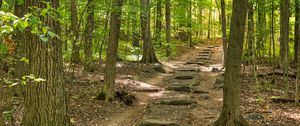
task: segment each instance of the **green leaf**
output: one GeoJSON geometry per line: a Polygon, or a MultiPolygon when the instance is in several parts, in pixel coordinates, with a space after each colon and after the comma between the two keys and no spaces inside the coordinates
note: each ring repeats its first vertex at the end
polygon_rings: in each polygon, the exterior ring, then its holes
{"type": "Polygon", "coordinates": [[[33,80],[36,82],[45,82],[46,80],[42,78],[38,78],[33,80]]]}
{"type": "Polygon", "coordinates": [[[44,35],[40,35],[39,37],[42,41],[46,43],[47,42],[50,40],[44,35]]]}
{"type": "Polygon", "coordinates": [[[20,61],[25,63],[28,64],[29,64],[29,60],[25,57],[22,57],[20,60],[20,61]]]}
{"type": "Polygon", "coordinates": [[[54,33],[50,31],[48,31],[48,34],[52,40],[54,37],[55,37],[59,38],[59,36],[54,33]]]}
{"type": "Polygon", "coordinates": [[[43,34],[46,34],[48,32],[48,28],[46,27],[44,27],[42,28],[43,34]]]}
{"type": "Polygon", "coordinates": [[[9,87],[13,87],[19,84],[20,83],[14,83],[10,85],[9,86],[9,87]]]}

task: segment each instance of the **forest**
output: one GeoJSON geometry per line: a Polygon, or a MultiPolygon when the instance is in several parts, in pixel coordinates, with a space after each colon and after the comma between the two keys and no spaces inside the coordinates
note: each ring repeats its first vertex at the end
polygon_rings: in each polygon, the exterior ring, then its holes
{"type": "Polygon", "coordinates": [[[300,0],[0,0],[0,126],[300,126],[300,82],[300,0]]]}

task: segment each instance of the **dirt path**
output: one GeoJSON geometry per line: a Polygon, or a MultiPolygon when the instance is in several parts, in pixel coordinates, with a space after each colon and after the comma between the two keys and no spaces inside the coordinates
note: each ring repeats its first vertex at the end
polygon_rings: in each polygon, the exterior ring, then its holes
{"type": "Polygon", "coordinates": [[[211,125],[217,118],[220,112],[222,104],[222,91],[214,89],[213,88],[215,80],[219,72],[211,72],[211,68],[216,68],[221,69],[222,59],[222,54],[221,47],[211,48],[211,54],[209,58],[205,60],[205,64],[185,64],[190,61],[195,61],[195,59],[199,58],[199,54],[207,49],[207,45],[202,47],[196,47],[189,52],[177,58],[176,60],[163,62],[164,67],[169,69],[167,73],[156,73],[149,78],[140,78],[138,82],[135,86],[141,88],[142,90],[132,92],[137,98],[137,103],[133,106],[121,110],[117,113],[113,113],[113,115],[109,115],[105,122],[97,123],[101,126],[130,126],[143,124],[145,125],[163,125],[176,124],[183,125],[202,126],[211,125]],[[193,79],[187,80],[176,79],[176,77],[184,77],[187,76],[193,76],[193,79]],[[178,69],[184,69],[183,72],[178,69]],[[184,71],[188,69],[193,71],[184,71]],[[180,84],[186,84],[185,86],[180,84]],[[184,86],[182,87],[176,87],[178,86],[184,86]]]}

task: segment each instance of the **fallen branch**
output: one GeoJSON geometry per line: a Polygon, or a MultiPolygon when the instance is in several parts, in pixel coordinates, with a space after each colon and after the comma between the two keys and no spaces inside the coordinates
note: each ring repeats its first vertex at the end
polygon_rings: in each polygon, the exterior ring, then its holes
{"type": "MultiPolygon", "coordinates": [[[[281,72],[273,72],[275,73],[271,72],[270,73],[264,74],[259,74],[257,75],[258,77],[271,76],[274,74],[279,76],[283,76],[284,74],[281,72]]],[[[291,78],[296,78],[296,74],[291,74],[290,72],[287,76],[291,78]]],[[[251,74],[251,76],[252,76],[252,75],[251,74]]]]}
{"type": "MultiPolygon", "coordinates": [[[[282,103],[295,102],[295,99],[293,98],[271,98],[272,102],[278,103],[282,103]]],[[[300,100],[299,99],[299,101],[300,101],[300,100]]]]}

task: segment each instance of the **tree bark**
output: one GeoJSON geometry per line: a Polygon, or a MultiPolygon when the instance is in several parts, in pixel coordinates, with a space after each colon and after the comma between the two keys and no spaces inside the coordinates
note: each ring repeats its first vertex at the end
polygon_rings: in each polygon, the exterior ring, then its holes
{"type": "Polygon", "coordinates": [[[257,26],[258,36],[257,43],[257,47],[256,47],[258,52],[257,54],[259,58],[262,58],[264,55],[265,48],[265,44],[264,44],[266,40],[265,37],[266,39],[265,35],[266,36],[265,32],[266,26],[266,10],[265,12],[266,7],[266,5],[265,7],[266,1],[264,0],[258,0],[257,4],[258,8],[257,6],[258,12],[258,21],[257,26]]]}
{"type": "MultiPolygon", "coordinates": [[[[27,29],[25,34],[26,36],[24,44],[25,44],[26,49],[25,53],[29,60],[29,63],[26,67],[26,71],[27,75],[31,74],[35,76],[35,78],[42,78],[46,80],[40,82],[36,81],[31,81],[27,82],[26,88],[24,108],[24,113],[22,125],[25,126],[70,126],[70,121],[68,115],[67,94],[65,90],[65,84],[63,74],[62,46],[62,42],[58,38],[54,38],[50,39],[46,43],[41,41],[37,35],[32,34],[30,29],[27,29]]],[[[47,26],[49,26],[52,31],[58,35],[60,35],[60,25],[58,21],[49,16],[44,17],[40,15],[41,22],[47,26]]],[[[24,5],[25,5],[25,12],[28,13],[35,11],[31,9],[37,7],[46,8],[46,4],[37,0],[27,0],[24,5]]],[[[59,7],[59,0],[51,0],[50,5],[55,9],[59,7]]]]}
{"type": "Polygon", "coordinates": [[[92,55],[93,55],[92,49],[93,39],[93,34],[95,26],[94,13],[94,11],[95,5],[93,0],[88,0],[88,2],[90,2],[89,6],[87,10],[88,14],[87,19],[87,24],[85,32],[85,43],[84,48],[85,60],[85,64],[84,69],[88,71],[91,71],[92,68],[91,67],[92,57],[93,59],[92,55]]]}
{"type": "Polygon", "coordinates": [[[188,23],[187,21],[188,31],[187,33],[188,37],[188,45],[187,43],[188,47],[192,47],[192,1],[190,0],[188,4],[187,9],[188,23]]]}
{"type": "Polygon", "coordinates": [[[157,63],[159,62],[156,56],[153,45],[151,37],[150,22],[150,0],[141,0],[141,28],[142,32],[143,48],[143,56],[141,60],[141,63],[157,63]]]}
{"type": "Polygon", "coordinates": [[[227,45],[226,37],[227,39],[226,28],[226,17],[225,4],[225,0],[221,0],[221,15],[222,25],[222,29],[223,45],[224,61],[224,66],[226,65],[225,62],[226,64],[226,59],[227,49],[228,48],[227,45]]]}
{"type": "Polygon", "coordinates": [[[280,0],[280,50],[281,66],[285,76],[284,77],[284,83],[285,83],[287,87],[286,90],[288,90],[289,86],[288,81],[286,76],[288,72],[288,61],[289,39],[289,21],[290,11],[289,13],[290,0],[280,0]]]}
{"type": "Polygon", "coordinates": [[[171,6],[170,0],[166,0],[165,7],[165,12],[166,28],[166,42],[168,46],[166,47],[167,49],[166,48],[167,57],[170,57],[171,53],[170,51],[171,35],[171,8],[170,10],[171,6]]]}
{"type": "Polygon", "coordinates": [[[156,12],[157,10],[156,14],[157,18],[156,16],[156,24],[155,35],[155,39],[157,43],[161,46],[162,46],[161,38],[162,22],[162,0],[157,0],[157,8],[156,12]]]}
{"type": "Polygon", "coordinates": [[[226,63],[225,78],[224,82],[223,95],[224,96],[223,105],[222,111],[220,117],[214,124],[216,126],[245,126],[249,125],[243,118],[241,115],[240,110],[240,89],[241,81],[240,74],[242,57],[244,38],[245,26],[247,11],[247,5],[248,1],[246,0],[233,0],[233,7],[231,23],[230,32],[228,51],[226,63]]]}
{"type": "MultiPolygon", "coordinates": [[[[300,31],[300,21],[299,23],[300,15],[300,2],[299,0],[295,0],[296,17],[296,21],[298,21],[295,25],[297,24],[298,26],[298,28],[294,28],[298,30],[295,30],[295,41],[296,43],[296,39],[297,39],[298,44],[297,45],[297,54],[299,54],[300,52],[299,53],[300,49],[300,45],[299,43],[300,39],[299,35],[300,31]],[[296,37],[297,36],[299,37],[296,38],[296,37]]],[[[295,93],[295,102],[296,106],[299,106],[300,89],[300,85],[298,81],[300,76],[300,56],[298,56],[294,58],[297,58],[297,75],[296,84],[295,88],[296,86],[295,93]]]]}
{"type": "Polygon", "coordinates": [[[71,0],[71,34],[73,35],[71,35],[73,43],[72,41],[72,49],[71,62],[74,63],[78,63],[80,62],[80,58],[79,49],[80,51],[79,45],[77,41],[77,39],[79,35],[78,30],[79,30],[78,27],[78,20],[77,13],[78,15],[77,8],[77,0],[71,0]]]}
{"type": "Polygon", "coordinates": [[[104,74],[105,81],[104,79],[105,84],[103,90],[104,95],[105,93],[105,99],[106,101],[110,101],[114,100],[115,88],[115,84],[116,72],[115,68],[117,60],[117,52],[118,46],[121,21],[120,19],[121,17],[123,0],[113,0],[112,3],[111,17],[110,22],[109,41],[108,45],[107,52],[105,67],[105,76],[104,74]]]}
{"type": "Polygon", "coordinates": [[[299,40],[300,36],[299,38],[299,29],[300,19],[300,15],[299,17],[300,13],[299,0],[295,0],[295,24],[294,31],[295,29],[294,33],[294,37],[295,41],[294,46],[294,53],[295,51],[294,56],[294,62],[297,63],[299,48],[298,49],[299,40]]]}

